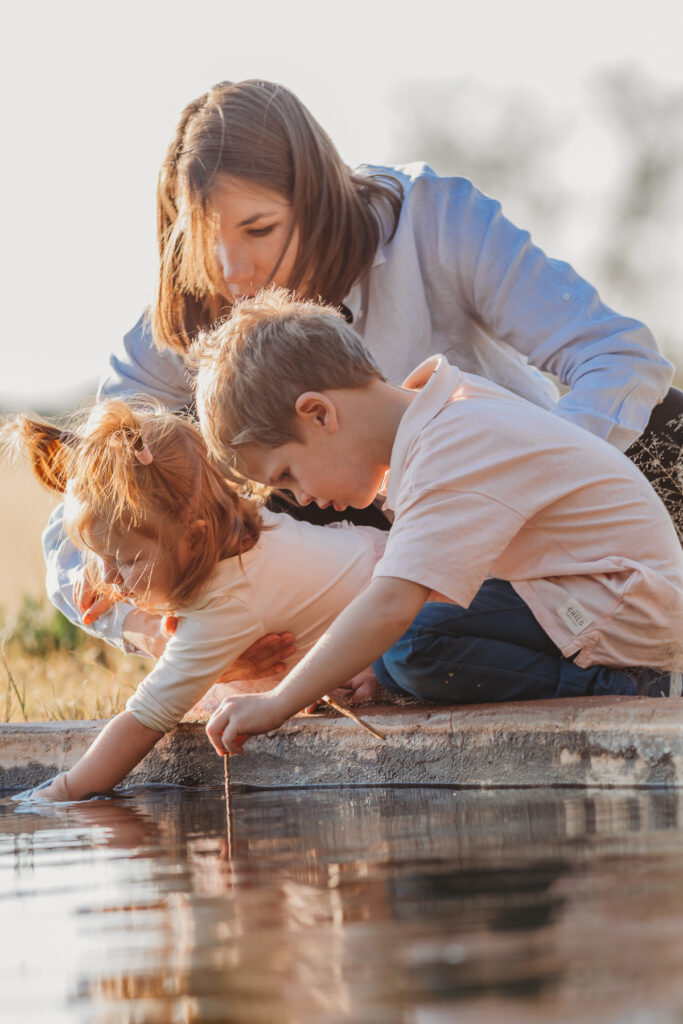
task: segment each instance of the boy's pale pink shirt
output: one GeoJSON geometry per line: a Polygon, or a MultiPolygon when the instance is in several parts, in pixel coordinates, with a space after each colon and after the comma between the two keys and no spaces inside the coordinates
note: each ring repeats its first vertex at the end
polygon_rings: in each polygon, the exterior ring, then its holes
{"type": "Polygon", "coordinates": [[[507,579],[566,657],[576,654],[576,665],[646,666],[670,670],[683,665],[683,553],[665,508],[641,473],[618,450],[578,427],[477,376],[463,373],[439,355],[423,362],[403,384],[418,392],[402,420],[393,446],[385,503],[396,514],[384,555],[375,568],[374,576],[396,577],[424,584],[466,608],[486,578],[507,579]]]}

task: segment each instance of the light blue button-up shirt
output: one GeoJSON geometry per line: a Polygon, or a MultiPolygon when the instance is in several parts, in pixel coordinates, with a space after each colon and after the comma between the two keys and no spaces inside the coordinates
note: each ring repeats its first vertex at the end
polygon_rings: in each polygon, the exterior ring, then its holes
{"type": "MultiPolygon", "coordinates": [[[[479,374],[557,413],[624,450],[642,433],[654,405],[662,399],[671,383],[674,368],[658,351],[652,335],[642,323],[614,312],[601,301],[597,291],[566,263],[551,259],[532,243],[529,235],[504,218],[499,203],[483,195],[465,178],[441,178],[423,163],[399,167],[363,167],[362,174],[392,174],[403,184],[405,196],[395,236],[379,246],[373,265],[344,300],[354,315],[354,325],[388,380],[398,384],[423,360],[439,352],[464,371],[479,374]],[[569,390],[560,399],[543,372],[555,375],[569,390]]],[[[151,396],[173,410],[185,409],[194,399],[182,356],[155,347],[147,319],[143,316],[113,355],[98,392],[98,398],[151,396]]],[[[73,603],[73,582],[80,563],[79,554],[61,534],[61,510],[55,510],[44,536],[50,598],[73,621],[82,623],[73,603]]],[[[129,607],[118,605],[89,630],[120,645],[121,625],[129,607]]]]}

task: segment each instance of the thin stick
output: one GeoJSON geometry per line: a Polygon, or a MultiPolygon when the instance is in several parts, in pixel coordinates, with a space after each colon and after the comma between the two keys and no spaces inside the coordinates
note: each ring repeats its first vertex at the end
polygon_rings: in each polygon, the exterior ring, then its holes
{"type": "Polygon", "coordinates": [[[230,785],[230,777],[229,756],[227,753],[224,758],[224,783],[226,811],[228,849],[228,858],[232,861],[233,851],[233,839],[232,816],[230,785]]]}
{"type": "Polygon", "coordinates": [[[347,717],[379,739],[383,741],[387,738],[385,735],[367,723],[345,706],[338,703],[329,696],[324,696],[322,699],[333,708],[345,717],[347,717]]]}

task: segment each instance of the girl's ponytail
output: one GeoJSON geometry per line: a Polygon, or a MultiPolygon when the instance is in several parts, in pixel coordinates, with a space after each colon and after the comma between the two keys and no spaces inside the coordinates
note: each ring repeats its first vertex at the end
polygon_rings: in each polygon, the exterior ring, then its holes
{"type": "Polygon", "coordinates": [[[36,477],[45,487],[59,494],[64,493],[70,473],[70,467],[80,440],[76,435],[57,426],[20,416],[5,423],[0,430],[4,448],[9,451],[19,449],[28,457],[36,477]]]}

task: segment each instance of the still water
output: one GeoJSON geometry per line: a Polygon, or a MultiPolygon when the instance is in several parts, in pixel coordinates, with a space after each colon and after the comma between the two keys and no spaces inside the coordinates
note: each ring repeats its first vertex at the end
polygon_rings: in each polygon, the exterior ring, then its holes
{"type": "Polygon", "coordinates": [[[334,1024],[351,1021],[366,1024],[508,1024],[561,1021],[678,1024],[683,1020],[683,792],[672,790],[463,790],[428,788],[234,790],[230,836],[222,791],[144,788],[120,799],[27,811],[0,795],[0,1020],[5,1024],[190,1024],[334,1024]]]}

